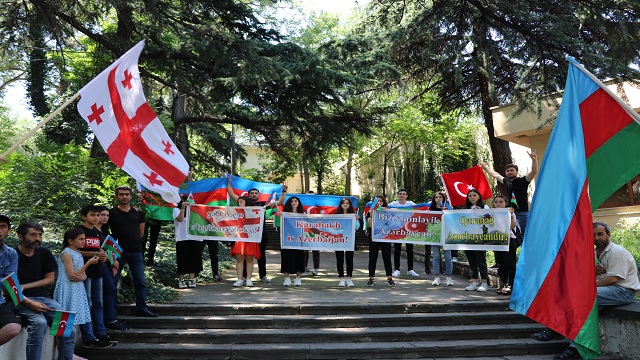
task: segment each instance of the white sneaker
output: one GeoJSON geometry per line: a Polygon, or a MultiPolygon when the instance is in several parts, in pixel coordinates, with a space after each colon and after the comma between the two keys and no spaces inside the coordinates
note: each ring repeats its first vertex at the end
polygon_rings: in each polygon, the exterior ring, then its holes
{"type": "Polygon", "coordinates": [[[260,279],[262,283],[270,283],[270,278],[266,276],[265,276],[260,279]]]}
{"type": "Polygon", "coordinates": [[[298,277],[294,280],[293,285],[296,286],[300,286],[302,285],[301,280],[301,279],[302,278],[298,277]]]}
{"type": "Polygon", "coordinates": [[[179,279],[178,282],[178,287],[179,289],[183,289],[187,288],[187,287],[186,283],[184,279],[179,279]]]}
{"type": "Polygon", "coordinates": [[[342,287],[346,286],[345,280],[344,279],[340,279],[338,285],[338,287],[342,287]]]}
{"type": "Polygon", "coordinates": [[[400,270],[395,270],[392,274],[393,277],[399,277],[400,275],[400,270]]]}
{"type": "Polygon", "coordinates": [[[246,281],[243,279],[239,279],[233,283],[233,287],[239,287],[245,284],[246,281]]]}
{"type": "Polygon", "coordinates": [[[247,287],[253,287],[253,281],[251,279],[247,279],[245,283],[247,287]]]}
{"type": "Polygon", "coordinates": [[[287,277],[284,279],[283,286],[288,287],[291,285],[291,281],[290,277],[287,277]]]}
{"type": "Polygon", "coordinates": [[[449,286],[454,286],[454,283],[452,279],[450,278],[452,277],[447,277],[446,280],[446,285],[449,286]]]}
{"type": "Polygon", "coordinates": [[[317,276],[319,272],[319,269],[318,268],[314,268],[314,269],[311,273],[313,276],[317,276]]]}
{"type": "Polygon", "coordinates": [[[195,278],[191,278],[193,279],[188,279],[186,282],[188,287],[191,288],[196,288],[197,285],[196,284],[195,278]]]}
{"type": "Polygon", "coordinates": [[[456,257],[452,257],[452,262],[458,262],[458,258],[456,257]]]}
{"type": "Polygon", "coordinates": [[[432,283],[433,286],[439,286],[440,284],[440,279],[439,277],[435,277],[435,278],[432,283]]]}
{"type": "Polygon", "coordinates": [[[302,272],[300,276],[302,277],[306,277],[307,276],[307,272],[305,271],[306,272],[302,272]]]}
{"type": "Polygon", "coordinates": [[[419,277],[420,275],[413,270],[409,270],[407,273],[407,275],[415,277],[419,277]]]}
{"type": "Polygon", "coordinates": [[[480,292],[486,292],[488,289],[488,285],[487,283],[483,283],[479,286],[481,287],[478,287],[477,291],[480,292]]]}
{"type": "Polygon", "coordinates": [[[355,285],[352,280],[353,279],[347,279],[346,282],[346,286],[349,287],[355,287],[355,285]]]}
{"type": "Polygon", "coordinates": [[[476,282],[472,282],[470,285],[465,288],[465,291],[474,291],[478,290],[478,283],[476,282]]]}

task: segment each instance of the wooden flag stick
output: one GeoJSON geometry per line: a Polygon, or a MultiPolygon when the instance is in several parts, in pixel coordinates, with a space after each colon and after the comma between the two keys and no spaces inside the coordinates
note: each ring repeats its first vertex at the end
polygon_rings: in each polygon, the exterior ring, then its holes
{"type": "Polygon", "coordinates": [[[78,92],[74,95],[49,115],[45,119],[41,121],[32,129],[13,145],[0,156],[0,161],[4,161],[9,154],[16,149],[30,137],[39,129],[45,125],[49,121],[56,116],[65,108],[78,98],[80,96],[80,92],[78,92]]]}

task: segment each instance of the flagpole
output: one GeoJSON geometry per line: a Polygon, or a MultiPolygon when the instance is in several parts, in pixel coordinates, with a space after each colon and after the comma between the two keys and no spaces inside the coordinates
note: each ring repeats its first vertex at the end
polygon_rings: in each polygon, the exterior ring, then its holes
{"type": "Polygon", "coordinates": [[[633,118],[636,123],[640,124],[640,115],[627,104],[616,94],[611,90],[603,83],[596,77],[591,73],[582,65],[576,61],[574,57],[567,57],[570,63],[575,66],[597,84],[601,88],[611,96],[629,115],[633,118]]]}
{"type": "Polygon", "coordinates": [[[1,155],[0,156],[0,161],[4,161],[9,154],[16,149],[30,137],[39,129],[41,128],[54,117],[58,115],[60,112],[74,101],[80,96],[80,92],[78,92],[74,95],[43,120],[38,123],[34,128],[27,133],[19,140],[1,155]]]}

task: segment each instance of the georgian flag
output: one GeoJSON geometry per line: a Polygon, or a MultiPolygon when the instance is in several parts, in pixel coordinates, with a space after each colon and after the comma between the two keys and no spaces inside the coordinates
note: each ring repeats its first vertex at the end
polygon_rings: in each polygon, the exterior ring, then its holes
{"type": "Polygon", "coordinates": [[[178,188],[187,176],[189,166],[167,133],[164,127],[145,98],[138,69],[138,59],[145,42],[141,41],[79,91],[82,97],[77,106],[79,113],[87,122],[111,160],[146,188],[161,195],[166,202],[179,202],[178,188]]]}

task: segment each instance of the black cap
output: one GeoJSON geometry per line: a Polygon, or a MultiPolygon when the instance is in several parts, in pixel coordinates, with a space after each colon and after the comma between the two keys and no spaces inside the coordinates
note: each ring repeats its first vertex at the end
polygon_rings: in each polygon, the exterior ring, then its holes
{"type": "Polygon", "coordinates": [[[11,221],[9,217],[3,214],[0,214],[0,223],[6,223],[10,226],[11,225],[11,221]]]}

